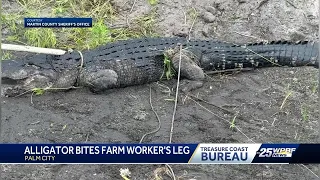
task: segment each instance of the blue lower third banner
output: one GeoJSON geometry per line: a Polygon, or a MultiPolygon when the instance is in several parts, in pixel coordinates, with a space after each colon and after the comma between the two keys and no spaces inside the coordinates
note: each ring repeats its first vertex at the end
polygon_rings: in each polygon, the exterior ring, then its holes
{"type": "Polygon", "coordinates": [[[309,163],[320,163],[320,144],[0,144],[0,164],[26,164],[30,163],[47,164],[135,164],[255,164],[274,164],[309,163]]]}
{"type": "Polygon", "coordinates": [[[29,28],[60,28],[81,28],[88,27],[86,28],[92,27],[92,18],[24,18],[24,27],[29,28]]]}

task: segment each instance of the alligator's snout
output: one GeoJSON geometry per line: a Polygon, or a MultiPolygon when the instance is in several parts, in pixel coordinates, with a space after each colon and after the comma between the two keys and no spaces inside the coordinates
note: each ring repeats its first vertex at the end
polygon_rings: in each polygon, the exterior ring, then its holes
{"type": "Polygon", "coordinates": [[[26,92],[30,92],[33,88],[44,88],[49,86],[53,83],[52,82],[51,78],[38,74],[37,74],[24,79],[18,79],[20,80],[7,78],[6,77],[2,77],[2,84],[1,95],[4,96],[10,96],[8,97],[16,96],[20,94],[22,94],[26,92]]]}
{"type": "Polygon", "coordinates": [[[5,63],[2,67],[1,82],[2,86],[1,91],[1,96],[16,96],[37,87],[41,88],[46,87],[51,83],[53,78],[55,78],[56,74],[53,70],[42,70],[38,67],[34,66],[9,66],[5,63]]]}

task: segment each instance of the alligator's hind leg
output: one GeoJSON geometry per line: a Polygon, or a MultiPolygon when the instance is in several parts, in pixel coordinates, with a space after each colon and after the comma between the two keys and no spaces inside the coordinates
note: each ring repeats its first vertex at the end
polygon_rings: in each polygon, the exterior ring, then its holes
{"type": "MultiPolygon", "coordinates": [[[[181,79],[180,87],[181,85],[181,90],[184,92],[188,92],[194,89],[195,89],[199,88],[203,86],[203,82],[205,78],[205,75],[203,70],[199,67],[197,63],[200,61],[201,55],[201,54],[195,51],[189,50],[182,50],[181,53],[181,58],[180,73],[181,77],[187,78],[182,80],[181,79]]],[[[171,60],[176,71],[178,72],[179,67],[180,55],[180,51],[177,47],[173,50],[168,50],[167,54],[171,60]]]]}
{"type": "Polygon", "coordinates": [[[80,83],[78,84],[89,87],[92,91],[97,92],[105,90],[116,87],[117,86],[118,76],[116,72],[110,69],[103,69],[97,67],[93,68],[92,68],[84,70],[80,75],[80,80],[79,78],[80,83]]]}

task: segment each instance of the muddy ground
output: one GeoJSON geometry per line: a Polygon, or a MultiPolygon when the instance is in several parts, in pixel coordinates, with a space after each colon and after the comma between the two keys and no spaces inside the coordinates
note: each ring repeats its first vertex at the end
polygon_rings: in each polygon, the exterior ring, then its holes
{"type": "MultiPolygon", "coordinates": [[[[239,143],[262,142],[319,142],[318,70],[311,67],[276,67],[226,75],[209,76],[203,88],[193,91],[193,95],[206,101],[206,102],[188,98],[180,93],[174,127],[173,142],[239,143]],[[238,112],[235,122],[238,130],[230,128],[230,123],[235,115],[215,107],[220,106],[234,112],[238,112]]],[[[168,142],[174,103],[166,100],[174,97],[174,91],[167,93],[162,92],[175,87],[175,80],[164,82],[111,90],[103,94],[93,94],[84,89],[58,93],[47,93],[41,96],[33,96],[31,105],[30,95],[14,99],[2,98],[2,142],[38,142],[61,143],[77,142],[134,143],[138,142],[144,134],[157,128],[158,122],[149,102],[151,88],[153,105],[161,120],[161,129],[155,134],[147,137],[144,142],[168,142]]],[[[191,38],[216,38],[221,40],[241,43],[265,40],[316,40],[318,31],[318,0],[263,0],[259,1],[237,0],[202,1],[188,0],[162,0],[157,5],[158,33],[164,36],[191,36],[191,38]],[[193,21],[186,13],[193,8],[202,16],[193,21]]],[[[121,179],[119,172],[120,168],[130,168],[132,179],[152,179],[163,166],[159,165],[2,165],[2,179],[112,179],[121,179]]],[[[317,179],[320,174],[320,165],[297,165],[171,165],[178,179],[300,179],[304,180],[317,179]]],[[[143,0],[137,0],[129,18],[149,12],[152,8],[143,0]]],[[[128,13],[134,2],[114,1],[114,5],[123,15],[128,13]]],[[[125,16],[119,16],[118,24],[125,22],[125,16]]],[[[163,175],[163,179],[170,179],[168,175],[163,175]]]]}

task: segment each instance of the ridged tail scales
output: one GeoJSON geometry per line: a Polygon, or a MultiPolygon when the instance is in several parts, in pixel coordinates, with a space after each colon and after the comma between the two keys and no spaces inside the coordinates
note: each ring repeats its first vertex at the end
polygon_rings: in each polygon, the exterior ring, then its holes
{"type": "Polygon", "coordinates": [[[243,44],[239,45],[233,44],[228,45],[224,44],[223,48],[219,48],[205,52],[202,58],[201,66],[205,69],[209,70],[216,69],[230,69],[242,67],[259,67],[282,66],[310,66],[319,67],[318,54],[318,43],[316,42],[303,41],[294,43],[286,41],[276,41],[265,44],[261,42],[262,43],[243,44]]]}

